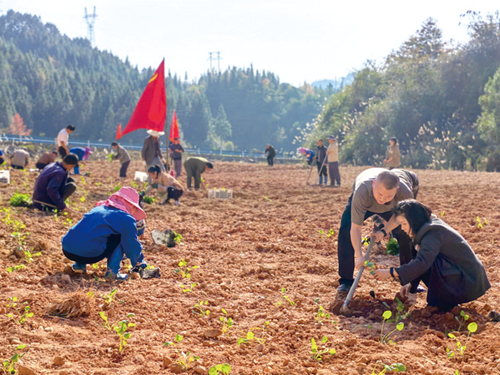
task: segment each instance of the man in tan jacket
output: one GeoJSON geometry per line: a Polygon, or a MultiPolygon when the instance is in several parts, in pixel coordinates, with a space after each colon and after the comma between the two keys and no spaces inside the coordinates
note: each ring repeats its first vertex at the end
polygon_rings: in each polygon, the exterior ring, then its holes
{"type": "Polygon", "coordinates": [[[341,179],[339,169],[338,148],[338,144],[335,136],[331,135],[327,139],[329,143],[329,146],[326,152],[328,159],[328,170],[330,177],[330,186],[335,186],[335,182],[340,188],[341,184],[341,179]]]}

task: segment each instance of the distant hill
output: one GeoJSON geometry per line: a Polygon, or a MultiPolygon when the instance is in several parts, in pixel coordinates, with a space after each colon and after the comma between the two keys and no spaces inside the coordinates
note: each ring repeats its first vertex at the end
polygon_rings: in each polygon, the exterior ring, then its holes
{"type": "Polygon", "coordinates": [[[315,87],[316,88],[327,90],[330,84],[334,91],[338,91],[342,89],[347,85],[351,84],[354,80],[355,75],[352,72],[345,77],[332,79],[325,79],[317,81],[312,82],[311,86],[315,87]]]}

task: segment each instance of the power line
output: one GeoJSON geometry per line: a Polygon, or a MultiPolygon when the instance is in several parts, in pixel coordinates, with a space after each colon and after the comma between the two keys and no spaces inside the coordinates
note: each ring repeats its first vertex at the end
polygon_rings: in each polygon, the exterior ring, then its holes
{"type": "Polygon", "coordinates": [[[222,58],[220,56],[221,51],[216,51],[214,52],[209,52],[209,59],[208,59],[210,62],[210,72],[213,72],[212,61],[212,60],[217,59],[218,72],[220,73],[220,60],[222,60],[222,58]],[[211,55],[213,54],[217,54],[217,56],[216,58],[211,55]]]}
{"type": "Polygon", "coordinates": [[[88,31],[88,40],[89,40],[92,47],[95,46],[95,41],[94,28],[95,20],[97,17],[96,11],[96,7],[94,5],[93,14],[89,14],[87,13],[87,9],[85,6],[85,14],[84,19],[86,20],[88,31]]]}

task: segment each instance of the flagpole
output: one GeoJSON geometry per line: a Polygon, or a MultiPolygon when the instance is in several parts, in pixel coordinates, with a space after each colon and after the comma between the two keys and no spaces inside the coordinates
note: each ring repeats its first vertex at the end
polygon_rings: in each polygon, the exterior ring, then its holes
{"type": "Polygon", "coordinates": [[[166,160],[167,165],[170,166],[170,162],[169,145],[169,139],[168,124],[167,117],[168,117],[167,115],[165,120],[167,121],[166,126],[165,136],[166,138],[166,151],[167,155],[166,160]]]}

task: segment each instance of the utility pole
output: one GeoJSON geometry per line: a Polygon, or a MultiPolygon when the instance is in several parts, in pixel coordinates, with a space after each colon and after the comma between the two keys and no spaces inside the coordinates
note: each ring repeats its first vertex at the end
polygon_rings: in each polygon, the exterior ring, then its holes
{"type": "Polygon", "coordinates": [[[222,59],[220,56],[221,51],[215,51],[213,52],[209,52],[209,59],[208,59],[210,62],[210,71],[213,72],[212,61],[212,60],[216,58],[211,56],[213,55],[211,54],[217,54],[216,60],[217,58],[218,67],[218,71],[220,74],[220,60],[222,59]]]}
{"type": "Polygon", "coordinates": [[[87,13],[87,9],[85,6],[85,14],[84,19],[86,20],[88,31],[88,40],[89,40],[92,47],[96,46],[95,45],[95,41],[94,28],[95,18],[97,18],[96,9],[94,5],[93,14],[89,14],[87,13]]]}

